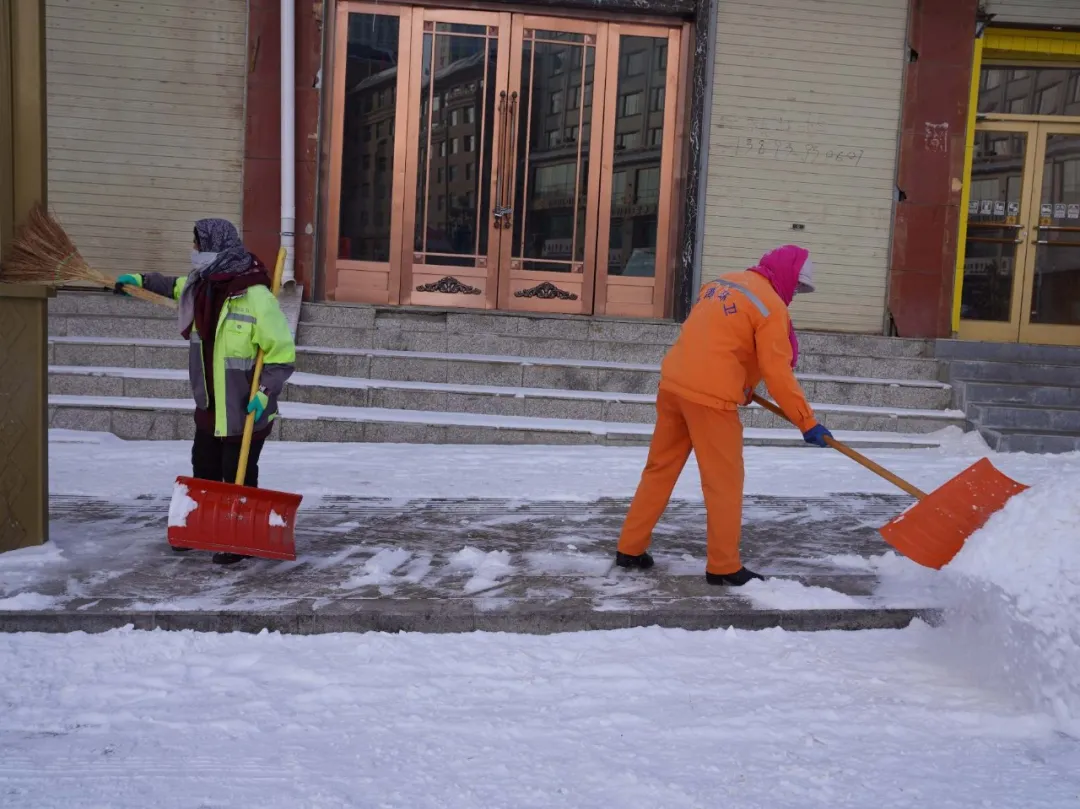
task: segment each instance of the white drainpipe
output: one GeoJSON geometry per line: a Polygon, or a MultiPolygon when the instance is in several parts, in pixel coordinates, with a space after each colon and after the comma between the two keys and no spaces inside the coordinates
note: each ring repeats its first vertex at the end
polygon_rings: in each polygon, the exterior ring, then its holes
{"type": "Polygon", "coordinates": [[[296,214],[295,185],[295,131],[296,127],[295,112],[295,0],[281,0],[280,9],[281,22],[280,113],[281,135],[281,216],[280,225],[281,245],[287,252],[283,276],[283,285],[295,285],[295,236],[296,214]]]}

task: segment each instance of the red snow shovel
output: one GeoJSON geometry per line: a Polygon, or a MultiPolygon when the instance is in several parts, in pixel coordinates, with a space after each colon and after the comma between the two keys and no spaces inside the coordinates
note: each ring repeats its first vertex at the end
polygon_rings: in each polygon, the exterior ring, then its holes
{"type": "MultiPolygon", "coordinates": [[[[825,438],[828,445],[916,498],[917,503],[879,529],[884,540],[902,554],[919,564],[938,570],[949,563],[971,535],[984,526],[988,519],[1003,507],[1010,498],[1029,488],[1003,474],[986,458],[977,462],[929,494],[924,492],[834,438],[825,438]]],[[[777,405],[754,393],[753,401],[778,416],[790,421],[777,405]]]]}
{"type": "MultiPolygon", "coordinates": [[[[294,530],[297,512],[302,500],[300,495],[244,486],[256,414],[249,413],[245,424],[235,484],[204,480],[181,476],[177,478],[169,513],[168,542],[175,547],[292,561],[296,559],[294,530]]],[[[286,252],[283,247],[278,253],[271,290],[276,296],[280,287],[286,252]]],[[[257,354],[251,388],[251,398],[258,392],[264,357],[261,348],[257,354]]]]}

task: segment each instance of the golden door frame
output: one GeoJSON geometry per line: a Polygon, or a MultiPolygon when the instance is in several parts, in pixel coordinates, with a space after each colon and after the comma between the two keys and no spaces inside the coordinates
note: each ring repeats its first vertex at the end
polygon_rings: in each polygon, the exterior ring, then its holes
{"type": "MultiPolygon", "coordinates": [[[[1049,242],[1041,237],[1045,230],[1074,232],[1080,243],[1080,228],[1045,225],[1040,220],[1041,196],[1046,166],[1047,136],[1055,134],[1074,134],[1080,136],[1080,122],[1055,120],[1047,115],[1037,120],[1014,120],[979,123],[975,132],[1000,132],[1025,136],[1025,151],[1018,223],[1012,224],[995,224],[994,229],[1013,229],[1017,235],[1008,321],[984,321],[961,318],[959,333],[960,339],[994,342],[1018,342],[1039,344],[1080,345],[1080,326],[1031,323],[1031,310],[1036,277],[1036,268],[1038,246],[1049,242]]],[[[970,242],[975,232],[969,223],[967,238],[970,242]]]]}
{"type": "MultiPolygon", "coordinates": [[[[628,24],[599,16],[585,20],[516,10],[482,11],[433,6],[403,6],[351,0],[337,4],[332,78],[327,218],[323,230],[326,238],[325,285],[327,299],[359,303],[553,312],[660,318],[668,315],[682,223],[670,213],[685,183],[688,76],[692,58],[688,23],[650,19],[628,24]],[[490,197],[487,211],[477,198],[477,220],[488,218],[487,258],[478,255],[475,267],[419,263],[414,249],[419,151],[420,104],[419,99],[424,33],[434,34],[438,23],[488,26],[488,38],[498,38],[493,78],[497,87],[512,91],[521,80],[522,48],[525,30],[551,30],[596,36],[593,94],[605,103],[592,105],[591,151],[600,147],[600,160],[590,160],[586,211],[585,256],[581,273],[513,270],[513,228],[498,228],[493,211],[500,194],[516,194],[517,131],[511,134],[508,148],[502,154],[494,133],[489,166],[490,197]],[[349,15],[368,14],[399,18],[391,193],[389,261],[382,262],[339,259],[345,95],[349,15]],[[654,277],[625,277],[608,275],[615,117],[603,113],[614,108],[618,86],[618,62],[622,35],[669,39],[661,159],[654,277]],[[549,283],[562,286],[580,278],[577,299],[515,296],[525,288],[549,283]],[[450,296],[431,290],[449,275],[471,294],[450,296]],[[507,175],[501,171],[503,157],[508,158],[507,175]],[[508,180],[509,190],[499,187],[508,180]]],[[[482,155],[486,121],[477,146],[482,155]]],[[[500,125],[498,113],[490,123],[500,125]]]]}

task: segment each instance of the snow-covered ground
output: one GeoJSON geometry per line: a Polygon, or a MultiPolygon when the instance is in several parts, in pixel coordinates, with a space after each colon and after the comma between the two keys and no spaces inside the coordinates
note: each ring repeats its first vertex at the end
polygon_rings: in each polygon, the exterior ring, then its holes
{"type": "MultiPolygon", "coordinates": [[[[931,573],[894,556],[835,558],[834,563],[873,572],[896,594],[931,587],[946,595],[947,619],[943,627],[844,633],[636,630],[541,637],[504,635],[210,635],[117,631],[103,635],[0,635],[0,807],[142,809],[146,807],[365,807],[475,809],[494,807],[811,809],[890,809],[894,807],[1076,807],[1080,801],[1080,549],[1080,456],[994,456],[1002,471],[1036,487],[1012,500],[942,573],[931,573]]],[[[400,499],[500,497],[532,501],[627,497],[635,487],[645,455],[642,449],[512,447],[326,446],[270,444],[264,456],[264,485],[301,492],[312,500],[337,494],[400,499]]],[[[52,492],[123,501],[168,493],[175,475],[187,472],[187,444],[129,444],[107,437],[53,433],[50,449],[52,492]]],[[[832,493],[891,492],[889,486],[831,451],[747,449],[747,492],[813,498],[832,493]]],[[[933,488],[985,453],[971,438],[957,438],[938,451],[874,451],[873,457],[924,488],[933,488]]],[[[782,609],[846,605],[844,593],[775,581],[749,594],[759,603],[782,609]]],[[[507,559],[465,549],[451,559],[478,589],[502,575],[507,559]]],[[[677,499],[701,498],[692,465],[679,483],[677,499]]],[[[400,561],[389,548],[364,575],[377,577],[400,561]]]]}
{"type": "Polygon", "coordinates": [[[918,624],[907,630],[839,633],[642,630],[541,637],[481,634],[461,636],[381,635],[296,637],[115,632],[105,635],[0,635],[0,806],[24,809],[251,807],[439,809],[543,808],[602,809],[886,809],[940,807],[1076,807],[1080,792],[1080,746],[1045,715],[1031,711],[1005,693],[976,685],[941,659],[937,631],[918,624]]]}
{"type": "MultiPolygon", "coordinates": [[[[602,497],[628,497],[635,491],[648,450],[644,447],[549,446],[476,446],[283,443],[271,440],[262,453],[260,486],[303,494],[307,499],[335,495],[401,499],[485,497],[529,500],[595,500],[602,497]]],[[[186,442],[126,442],[107,434],[55,431],[50,432],[50,491],[58,494],[130,499],[143,495],[168,496],[177,475],[190,473],[190,444],[186,442]]],[[[746,447],[746,494],[809,496],[855,492],[896,494],[896,488],[836,452],[812,448],[746,447]]],[[[924,489],[933,489],[988,453],[979,436],[955,430],[946,431],[941,448],[918,450],[872,449],[865,454],[924,489]]],[[[1006,473],[1030,485],[1068,470],[1080,471],[1080,452],[1067,455],[994,454],[993,461],[1006,473]]],[[[676,500],[700,500],[702,496],[696,466],[692,457],[674,493],[676,500]]]]}

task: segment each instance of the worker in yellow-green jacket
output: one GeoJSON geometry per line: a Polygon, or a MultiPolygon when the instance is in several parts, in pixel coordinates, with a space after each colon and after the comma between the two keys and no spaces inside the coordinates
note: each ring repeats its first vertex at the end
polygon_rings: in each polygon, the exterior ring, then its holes
{"type": "MultiPolygon", "coordinates": [[[[157,273],[120,276],[115,290],[121,294],[123,285],[139,286],[179,302],[178,330],[189,343],[189,378],[195,405],[195,435],[192,451],[193,478],[234,483],[247,414],[255,413],[255,427],[244,485],[258,486],[259,456],[278,412],[278,399],[295,366],[295,343],[287,321],[271,289],[271,280],[264,264],[245,248],[234,225],[222,219],[203,219],[195,222],[191,273],[186,277],[170,277],[157,273]],[[259,391],[251,398],[250,389],[258,349],[265,351],[259,391]]],[[[213,557],[216,564],[231,564],[247,557],[220,552],[213,557]]]]}

